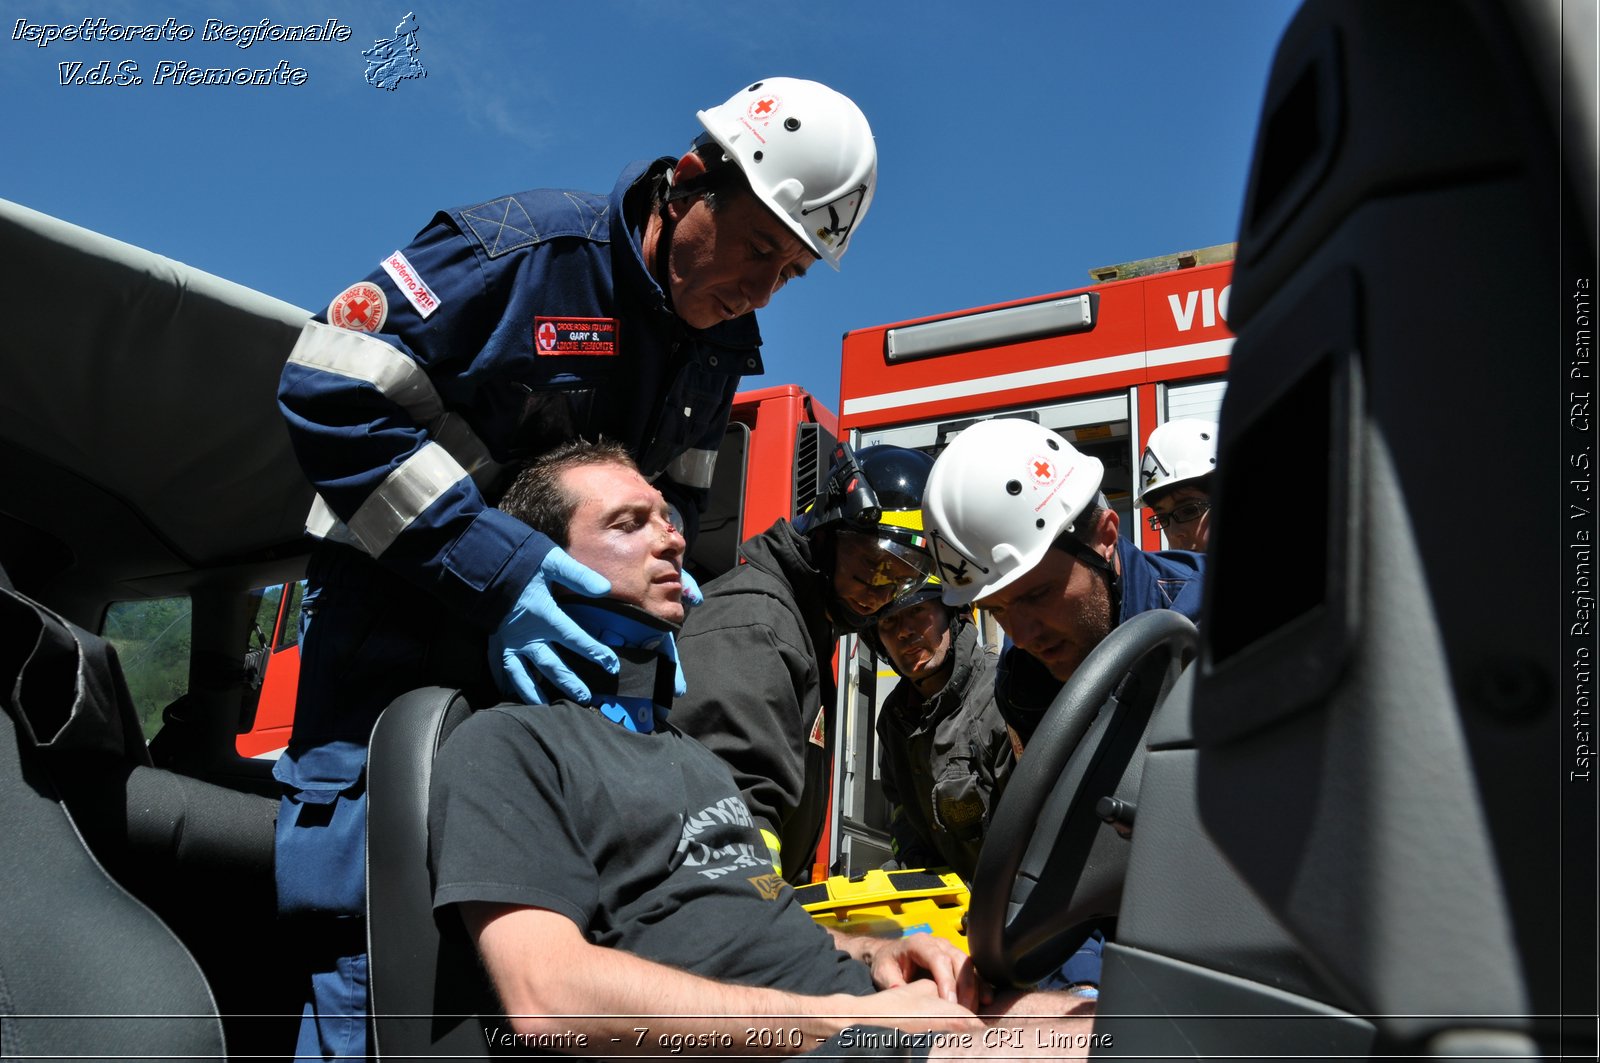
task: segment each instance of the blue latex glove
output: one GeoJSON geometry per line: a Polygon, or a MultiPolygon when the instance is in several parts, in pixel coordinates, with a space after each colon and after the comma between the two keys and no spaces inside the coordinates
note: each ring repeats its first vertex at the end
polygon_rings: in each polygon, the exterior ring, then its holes
{"type": "MultiPolygon", "coordinates": [[[[686,609],[703,604],[704,596],[697,582],[686,567],[680,570],[680,581],[682,588],[682,602],[686,609]]],[[[674,697],[681,697],[685,695],[688,688],[681,661],[674,652],[673,656],[675,668],[674,697]]]]}
{"type": "Polygon", "coordinates": [[[674,643],[671,653],[675,669],[674,690],[674,697],[683,697],[687,692],[688,688],[681,658],[677,653],[674,643]]]}
{"type": "Polygon", "coordinates": [[[619,670],[617,654],[588,635],[564,611],[551,594],[550,585],[555,583],[587,596],[600,597],[610,592],[610,581],[574,560],[560,547],[552,548],[488,643],[492,667],[497,667],[497,681],[503,693],[529,704],[539,704],[548,700],[541,691],[540,680],[555,687],[557,692],[587,704],[592,693],[554,652],[555,644],[588,657],[613,674],[619,670]]]}
{"type": "MultiPolygon", "coordinates": [[[[703,603],[704,596],[697,582],[686,567],[680,570],[680,581],[682,589],[682,603],[687,608],[697,606],[703,603]]],[[[677,691],[681,695],[684,691],[677,691]]]]}

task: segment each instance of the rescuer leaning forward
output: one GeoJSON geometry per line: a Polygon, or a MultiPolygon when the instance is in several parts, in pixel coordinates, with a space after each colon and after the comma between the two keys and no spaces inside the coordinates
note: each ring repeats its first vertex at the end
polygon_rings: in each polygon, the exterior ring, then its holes
{"type": "Polygon", "coordinates": [[[298,458],[319,493],[307,527],[320,541],[308,567],[301,675],[293,737],[275,772],[285,791],[278,832],[278,902],[307,959],[309,987],[299,1053],[309,1058],[365,1053],[366,972],[363,928],[364,765],[370,728],[393,697],[421,685],[447,684],[492,701],[498,689],[530,703],[549,686],[582,702],[590,692],[554,652],[560,645],[615,671],[617,656],[571,621],[551,594],[557,585],[594,597],[610,584],[517,519],[492,508],[505,468],[578,437],[619,440],[669,501],[692,539],[739,377],[762,370],[754,311],[819,258],[836,268],[873,200],[877,157],[867,121],[851,100],[815,82],[773,77],[698,115],[705,132],[687,153],[628,166],[609,195],[538,189],[439,214],[414,241],[340,294],[305,328],[284,372],[278,395],[298,458]]]}

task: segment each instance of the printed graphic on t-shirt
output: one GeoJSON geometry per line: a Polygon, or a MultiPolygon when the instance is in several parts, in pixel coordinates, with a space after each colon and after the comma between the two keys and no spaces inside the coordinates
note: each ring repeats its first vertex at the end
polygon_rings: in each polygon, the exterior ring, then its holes
{"type": "Polygon", "coordinates": [[[742,798],[737,795],[732,795],[687,818],[684,823],[677,851],[684,859],[684,866],[695,869],[702,876],[715,879],[741,868],[771,868],[763,846],[758,852],[754,823],[742,798]],[[731,840],[733,833],[750,840],[731,840]]]}
{"type": "Polygon", "coordinates": [[[780,875],[772,872],[757,876],[752,876],[749,880],[764,900],[773,901],[779,898],[786,883],[780,875]]]}
{"type": "Polygon", "coordinates": [[[534,347],[537,356],[579,355],[596,356],[615,356],[618,352],[618,320],[609,318],[565,317],[536,317],[534,323],[534,347]]]}

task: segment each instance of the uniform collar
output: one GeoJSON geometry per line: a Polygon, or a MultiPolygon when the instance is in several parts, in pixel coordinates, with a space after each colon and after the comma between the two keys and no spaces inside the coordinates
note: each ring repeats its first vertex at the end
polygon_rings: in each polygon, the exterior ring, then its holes
{"type": "Polygon", "coordinates": [[[1119,613],[1119,623],[1133,615],[1151,608],[1171,606],[1191,583],[1204,578],[1204,555],[1179,550],[1159,551],[1144,551],[1119,535],[1117,542],[1121,571],[1122,598],[1119,613]]]}

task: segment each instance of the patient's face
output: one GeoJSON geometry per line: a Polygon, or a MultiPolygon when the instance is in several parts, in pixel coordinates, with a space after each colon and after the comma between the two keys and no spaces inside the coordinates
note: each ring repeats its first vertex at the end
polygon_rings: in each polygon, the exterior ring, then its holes
{"type": "Polygon", "coordinates": [[[634,470],[611,464],[595,464],[568,470],[563,477],[563,487],[579,502],[569,523],[567,553],[612,582],[611,598],[636,606],[669,623],[680,624],[685,616],[680,572],[686,543],[670,519],[670,509],[661,494],[634,470]]]}

